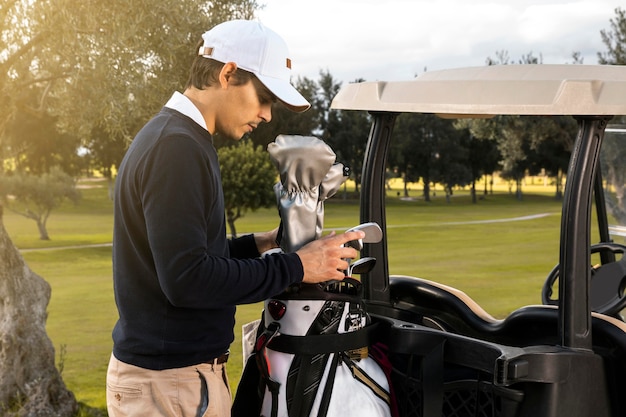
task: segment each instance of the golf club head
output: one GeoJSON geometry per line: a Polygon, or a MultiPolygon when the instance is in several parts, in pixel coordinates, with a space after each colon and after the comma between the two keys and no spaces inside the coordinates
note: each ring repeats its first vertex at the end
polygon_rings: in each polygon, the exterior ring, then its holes
{"type": "Polygon", "coordinates": [[[354,231],[363,231],[365,234],[364,238],[348,242],[346,245],[354,248],[359,251],[363,249],[363,243],[376,243],[381,241],[382,237],[382,231],[380,227],[377,223],[373,222],[367,222],[351,228],[347,230],[347,232],[354,231]]]}
{"type": "Polygon", "coordinates": [[[348,271],[348,276],[352,276],[354,274],[364,274],[370,272],[374,267],[376,263],[376,258],[372,257],[365,257],[359,259],[350,265],[348,271]]]}

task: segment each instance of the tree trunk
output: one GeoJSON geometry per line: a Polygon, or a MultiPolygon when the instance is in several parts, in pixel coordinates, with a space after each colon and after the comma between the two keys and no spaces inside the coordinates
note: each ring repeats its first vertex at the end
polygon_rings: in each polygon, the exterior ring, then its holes
{"type": "Polygon", "coordinates": [[[475,204],[477,203],[476,186],[475,180],[472,180],[471,185],[471,193],[472,203],[475,204]]]}
{"type": "Polygon", "coordinates": [[[38,229],[40,236],[40,240],[50,240],[45,223],[45,222],[38,218],[37,223],[38,229]]]}
{"type": "Polygon", "coordinates": [[[47,314],[47,307],[51,293],[50,285],[29,269],[8,236],[0,216],[0,415],[8,417],[70,417],[77,412],[77,402],[72,392],[68,391],[55,365],[55,355],[54,348],[45,330],[47,314]]]}
{"type": "Polygon", "coordinates": [[[226,211],[226,215],[227,223],[229,227],[231,234],[231,238],[237,238],[237,234],[236,230],[235,221],[240,217],[240,213],[238,209],[237,214],[234,213],[231,209],[227,209],[226,211]]]}
{"type": "Polygon", "coordinates": [[[408,183],[406,178],[405,177],[403,184],[403,188],[404,196],[405,198],[409,197],[408,187],[408,183]]]}
{"type": "Polygon", "coordinates": [[[521,201],[523,200],[522,185],[522,180],[523,179],[519,178],[517,179],[516,180],[516,196],[517,200],[521,201]]]}
{"type": "Polygon", "coordinates": [[[556,189],[555,198],[558,200],[562,200],[563,196],[562,187],[561,188],[562,182],[563,173],[561,169],[559,169],[557,173],[556,180],[556,189]]]}
{"type": "Polygon", "coordinates": [[[110,201],[114,201],[114,194],[115,182],[111,177],[110,174],[107,178],[108,196],[108,197],[110,201]]]}
{"type": "Polygon", "coordinates": [[[238,237],[237,236],[235,222],[235,221],[230,218],[228,218],[227,223],[228,223],[231,234],[231,236],[233,239],[238,237]]]}

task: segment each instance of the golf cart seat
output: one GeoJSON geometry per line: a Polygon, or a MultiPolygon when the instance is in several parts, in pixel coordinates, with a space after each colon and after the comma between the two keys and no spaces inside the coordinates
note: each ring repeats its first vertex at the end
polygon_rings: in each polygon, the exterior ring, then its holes
{"type": "MultiPolygon", "coordinates": [[[[594,378],[607,380],[598,382],[607,394],[612,410],[618,415],[626,414],[626,402],[621,394],[626,391],[626,380],[622,377],[626,372],[626,323],[606,315],[592,313],[593,355],[576,355],[575,351],[559,347],[559,312],[557,306],[536,305],[519,308],[502,320],[493,318],[466,294],[459,290],[439,283],[409,276],[390,276],[390,296],[399,314],[395,317],[404,324],[393,324],[385,337],[389,344],[395,376],[395,385],[400,387],[399,397],[403,415],[412,415],[405,399],[421,398],[424,416],[429,409],[444,410],[444,416],[477,415],[476,410],[482,407],[492,408],[505,407],[501,413],[486,411],[484,415],[517,416],[524,404],[547,404],[569,395],[567,383],[558,388],[566,394],[548,393],[546,382],[552,378],[562,380],[569,378],[573,381],[592,377],[582,374],[572,377],[576,371],[572,365],[588,360],[601,362],[602,371],[594,378]],[[539,370],[537,375],[516,381],[519,362],[539,370]],[[412,336],[407,322],[415,324],[416,335],[412,336]],[[524,396],[538,399],[524,403],[524,396]],[[435,405],[427,398],[441,398],[435,405]],[[433,387],[440,387],[437,392],[427,392],[433,387]],[[440,375],[434,383],[432,375],[440,375]]],[[[525,411],[522,415],[553,415],[548,411],[525,411]]]]}
{"type": "MultiPolygon", "coordinates": [[[[498,343],[519,347],[544,344],[558,344],[558,307],[550,305],[535,305],[525,306],[514,311],[504,319],[500,320],[493,317],[479,306],[474,300],[462,291],[433,281],[407,276],[391,275],[390,280],[390,296],[397,308],[407,312],[401,319],[469,337],[476,337],[498,343]]],[[[594,345],[601,341],[605,345],[621,350],[626,356],[626,323],[613,317],[593,312],[592,317],[592,325],[594,330],[598,327],[598,333],[594,332],[594,345]]]]}

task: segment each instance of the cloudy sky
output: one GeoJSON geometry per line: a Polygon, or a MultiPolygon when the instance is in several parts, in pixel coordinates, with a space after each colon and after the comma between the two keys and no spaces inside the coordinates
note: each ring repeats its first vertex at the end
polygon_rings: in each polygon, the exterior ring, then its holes
{"type": "Polygon", "coordinates": [[[320,70],[329,70],[335,79],[347,83],[361,77],[369,81],[410,79],[424,71],[467,66],[483,66],[487,57],[495,58],[498,51],[507,50],[510,58],[515,61],[530,53],[537,57],[541,56],[544,64],[572,63],[572,51],[580,52],[586,64],[597,64],[597,51],[605,52],[606,48],[601,39],[600,30],[609,30],[617,7],[625,7],[620,0],[417,0],[259,0],[266,7],[257,14],[259,20],[284,37],[291,51],[294,75],[318,79],[320,70]]]}

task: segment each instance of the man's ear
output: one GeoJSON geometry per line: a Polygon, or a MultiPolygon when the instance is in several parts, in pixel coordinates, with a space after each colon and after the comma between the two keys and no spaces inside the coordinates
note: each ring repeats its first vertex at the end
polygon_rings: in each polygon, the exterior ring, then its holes
{"type": "Polygon", "coordinates": [[[237,64],[233,62],[229,62],[224,64],[219,74],[219,80],[221,88],[226,88],[233,75],[237,69],[237,64]]]}

